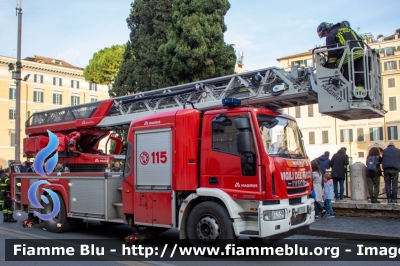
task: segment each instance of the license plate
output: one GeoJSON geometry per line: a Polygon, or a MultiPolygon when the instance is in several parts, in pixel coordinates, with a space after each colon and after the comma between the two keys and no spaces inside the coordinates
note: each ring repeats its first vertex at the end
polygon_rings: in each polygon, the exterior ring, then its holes
{"type": "Polygon", "coordinates": [[[306,207],[305,206],[303,207],[298,208],[298,214],[301,214],[306,213],[306,207]]]}

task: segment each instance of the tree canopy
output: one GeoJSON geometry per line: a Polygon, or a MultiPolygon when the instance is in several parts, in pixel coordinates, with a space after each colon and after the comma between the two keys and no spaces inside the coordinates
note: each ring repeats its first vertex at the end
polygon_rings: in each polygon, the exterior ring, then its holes
{"type": "Polygon", "coordinates": [[[227,30],[224,20],[224,16],[230,7],[228,0],[135,0],[131,5],[131,10],[127,22],[131,31],[119,73],[110,92],[110,96],[119,96],[171,86],[230,74],[234,73],[236,57],[233,45],[227,45],[224,41],[223,33],[227,30]]]}
{"type": "Polygon", "coordinates": [[[119,96],[174,85],[163,72],[162,59],[159,54],[158,49],[162,44],[166,42],[166,32],[171,21],[171,16],[172,0],[135,0],[131,5],[130,15],[127,19],[128,26],[131,30],[130,37],[121,67],[117,78],[110,93],[113,96],[119,96]]]}
{"type": "Polygon", "coordinates": [[[116,78],[122,62],[123,60],[123,56],[126,46],[127,45],[115,45],[109,48],[105,48],[93,54],[93,58],[89,61],[89,65],[84,69],[83,74],[86,80],[95,83],[99,84],[108,85],[112,83],[116,78]]]}
{"type": "Polygon", "coordinates": [[[164,71],[175,84],[187,83],[204,79],[226,75],[234,73],[234,68],[236,60],[236,56],[233,46],[225,44],[223,34],[227,29],[224,20],[224,16],[230,7],[228,0],[188,0],[184,1],[180,0],[174,0],[172,11],[172,23],[169,29],[167,36],[168,41],[161,46],[159,50],[163,55],[164,71]]]}

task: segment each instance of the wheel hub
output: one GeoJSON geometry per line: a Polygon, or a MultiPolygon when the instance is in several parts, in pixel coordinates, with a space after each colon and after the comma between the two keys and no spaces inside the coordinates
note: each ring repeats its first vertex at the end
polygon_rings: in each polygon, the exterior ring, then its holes
{"type": "Polygon", "coordinates": [[[203,217],[198,221],[197,226],[197,234],[199,238],[203,241],[208,242],[214,242],[219,236],[219,227],[218,222],[215,218],[210,216],[205,216],[207,217],[203,217]]]}

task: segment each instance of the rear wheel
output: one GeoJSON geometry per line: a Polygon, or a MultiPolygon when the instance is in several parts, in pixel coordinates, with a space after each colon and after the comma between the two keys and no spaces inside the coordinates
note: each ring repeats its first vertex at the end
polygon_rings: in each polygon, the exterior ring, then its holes
{"type": "MultiPolygon", "coordinates": [[[[70,229],[71,225],[71,219],[67,219],[66,214],[66,209],[64,201],[62,196],[58,193],[57,193],[60,203],[60,210],[58,214],[53,218],[44,222],[45,229],[50,232],[58,233],[67,231],[70,229]]],[[[46,204],[42,202],[42,206],[44,206],[42,213],[46,214],[50,214],[53,211],[54,205],[52,197],[49,194],[45,197],[47,197],[49,203],[47,204],[46,204]]]]}
{"type": "Polygon", "coordinates": [[[187,232],[190,243],[194,246],[205,246],[203,245],[215,246],[226,245],[224,244],[235,242],[237,238],[234,232],[231,218],[230,218],[226,209],[218,203],[212,202],[202,202],[193,208],[189,216],[187,224],[187,232]]]}

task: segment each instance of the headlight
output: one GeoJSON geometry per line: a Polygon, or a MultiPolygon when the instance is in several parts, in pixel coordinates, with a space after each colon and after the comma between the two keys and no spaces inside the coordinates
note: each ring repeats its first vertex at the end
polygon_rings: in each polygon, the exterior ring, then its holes
{"type": "Polygon", "coordinates": [[[307,210],[308,208],[308,214],[310,214],[314,211],[315,207],[314,204],[310,204],[312,205],[308,205],[307,210]]]}
{"type": "Polygon", "coordinates": [[[265,221],[278,220],[285,219],[286,210],[285,209],[281,209],[279,210],[267,210],[263,211],[263,218],[265,221]]]}

